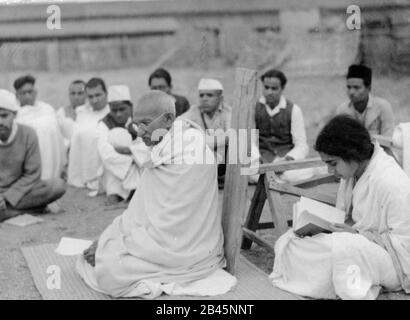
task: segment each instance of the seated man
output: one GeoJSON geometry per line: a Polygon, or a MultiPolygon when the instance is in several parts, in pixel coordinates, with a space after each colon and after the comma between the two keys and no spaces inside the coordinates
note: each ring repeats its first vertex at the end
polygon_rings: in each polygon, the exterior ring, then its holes
{"type": "Polygon", "coordinates": [[[175,99],[176,115],[177,117],[187,111],[190,107],[188,100],[183,96],[177,95],[172,93],[172,80],[171,76],[167,70],[161,68],[154,71],[149,77],[148,84],[151,90],[160,90],[174,97],[175,99]]]}
{"type": "Polygon", "coordinates": [[[308,149],[303,116],[301,108],[284,97],[283,92],[287,83],[287,79],[283,72],[276,70],[269,70],[260,77],[263,84],[263,95],[257,103],[255,109],[255,123],[256,127],[259,131],[259,148],[261,156],[261,160],[265,163],[272,162],[278,157],[287,160],[299,160],[307,157],[308,149]]]}
{"type": "Polygon", "coordinates": [[[110,113],[103,118],[99,123],[97,129],[98,145],[98,150],[102,163],[103,186],[108,197],[107,204],[114,204],[123,200],[127,200],[132,192],[136,189],[140,178],[140,169],[137,164],[137,160],[133,156],[130,147],[139,147],[145,146],[140,138],[136,140],[133,146],[132,145],[132,136],[128,131],[128,127],[131,122],[132,108],[131,98],[129,88],[123,85],[115,85],[108,88],[108,101],[110,109],[110,113]],[[121,148],[120,152],[116,151],[121,148]]]}
{"type": "Polygon", "coordinates": [[[77,262],[77,270],[85,282],[95,290],[116,297],[138,297],[155,298],[162,293],[188,295],[213,295],[225,293],[235,285],[236,279],[222,269],[225,265],[221,216],[218,210],[218,195],[215,164],[205,164],[192,161],[192,149],[186,140],[199,135],[203,138],[198,140],[194,147],[209,159],[214,157],[204,142],[203,135],[197,124],[185,119],[175,121],[175,108],[174,99],[165,93],[155,90],[143,96],[134,110],[133,120],[138,127],[138,135],[151,150],[151,156],[145,165],[139,187],[136,191],[126,211],[112,222],[77,262]]]}
{"type": "Polygon", "coordinates": [[[92,78],[87,83],[85,88],[88,99],[88,103],[76,108],[77,119],[74,124],[71,138],[69,155],[68,176],[68,183],[73,186],[80,188],[85,187],[93,191],[90,195],[96,195],[100,187],[100,180],[98,175],[98,171],[101,165],[101,161],[97,149],[97,128],[98,122],[106,116],[109,112],[109,107],[107,103],[107,93],[106,86],[103,80],[99,78],[92,78]]]}
{"type": "MultiPolygon", "coordinates": [[[[261,162],[266,163],[284,160],[300,160],[305,158],[308,154],[308,149],[303,114],[300,107],[289,100],[282,94],[287,83],[287,79],[284,73],[278,70],[273,69],[266,72],[260,77],[263,84],[263,95],[256,104],[255,111],[255,126],[259,131],[259,149],[261,156],[261,162]]],[[[281,177],[285,180],[296,180],[304,175],[305,171],[299,170],[286,171],[281,177]]]]}
{"type": "Polygon", "coordinates": [[[59,124],[55,109],[46,103],[36,100],[37,92],[35,88],[35,78],[29,75],[27,75],[14,80],[14,86],[16,93],[16,97],[20,104],[21,108],[19,108],[16,119],[18,123],[31,127],[36,132],[38,139],[42,162],[42,174],[41,178],[44,180],[55,178],[60,178],[67,160],[66,152],[64,146],[64,141],[59,124]]]}
{"type": "MultiPolygon", "coordinates": [[[[206,143],[215,153],[215,155],[218,159],[218,181],[221,188],[223,187],[226,168],[227,154],[227,147],[229,143],[229,130],[231,129],[232,107],[224,102],[223,87],[219,80],[213,79],[208,79],[204,78],[199,81],[198,88],[199,104],[191,107],[182,117],[195,122],[206,132],[206,143]]],[[[252,164],[259,161],[259,153],[256,146],[256,142],[252,140],[251,155],[250,160],[252,164]]],[[[239,159],[244,165],[247,159],[239,159]]]]}
{"type": "Polygon", "coordinates": [[[219,156],[220,162],[218,166],[218,181],[221,187],[222,183],[223,185],[226,168],[225,162],[226,148],[228,141],[226,134],[226,131],[231,128],[232,107],[224,102],[223,93],[223,87],[219,80],[213,79],[207,79],[203,78],[199,82],[198,86],[199,104],[191,107],[189,111],[185,113],[182,117],[195,122],[207,133],[206,138],[207,145],[214,151],[216,156],[219,156]],[[211,131],[216,135],[210,135],[211,131]]]}
{"type": "Polygon", "coordinates": [[[273,285],[293,293],[314,298],[331,299],[339,298],[346,299],[376,299],[382,287],[389,291],[404,289],[406,293],[410,293],[410,179],[392,157],[388,156],[377,143],[372,143],[369,133],[363,125],[348,115],[339,115],[326,124],[317,137],[315,148],[329,168],[329,172],[342,179],[337,196],[336,207],[346,212],[346,224],[333,224],[331,233],[320,233],[316,235],[299,238],[291,229],[283,235],[275,243],[275,259],[271,278],[273,285]]]}
{"type": "Polygon", "coordinates": [[[69,104],[64,107],[58,108],[57,114],[59,121],[61,130],[66,141],[66,145],[68,145],[71,138],[74,123],[77,117],[76,112],[76,108],[80,106],[85,104],[86,100],[85,87],[85,82],[81,80],[74,80],[69,86],[69,90],[68,94],[69,98],[69,104]]]}
{"type": "Polygon", "coordinates": [[[394,115],[390,103],[382,98],[376,97],[370,94],[372,78],[372,70],[364,65],[350,65],[346,78],[347,88],[347,93],[349,97],[349,101],[342,104],[337,110],[337,114],[346,114],[350,115],[362,123],[371,134],[383,135],[388,138],[392,138],[395,125],[394,115]]]}
{"type": "Polygon", "coordinates": [[[41,175],[41,159],[37,136],[33,129],[15,122],[15,119],[18,108],[15,102],[15,98],[13,94],[5,90],[0,89],[0,196],[0,222],[4,220],[28,211],[33,209],[37,212],[44,210],[46,205],[60,198],[65,192],[65,187],[64,182],[60,179],[55,179],[43,181],[40,179],[41,175]]]}
{"type": "MultiPolygon", "coordinates": [[[[69,89],[69,100],[70,102],[67,106],[59,108],[57,112],[57,116],[60,127],[61,132],[64,138],[64,142],[65,152],[68,160],[70,142],[75,121],[77,116],[75,111],[78,106],[84,105],[86,101],[85,86],[85,82],[81,80],[75,80],[70,84],[69,89]]],[[[63,175],[66,180],[67,177],[68,161],[64,168],[63,175]]]]}

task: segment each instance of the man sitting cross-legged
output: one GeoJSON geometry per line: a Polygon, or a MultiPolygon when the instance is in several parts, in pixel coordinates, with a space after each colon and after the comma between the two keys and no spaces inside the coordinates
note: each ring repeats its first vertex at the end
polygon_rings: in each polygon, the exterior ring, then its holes
{"type": "Polygon", "coordinates": [[[138,127],[138,134],[146,144],[152,148],[150,156],[145,164],[140,183],[126,211],[112,222],[93,245],[77,260],[77,270],[86,283],[95,290],[117,297],[137,297],[154,298],[163,293],[178,295],[215,295],[225,293],[235,285],[236,279],[222,269],[225,265],[221,216],[218,208],[217,169],[212,151],[205,144],[203,133],[198,125],[186,119],[175,120],[175,108],[174,99],[165,93],[153,90],[140,99],[134,111],[133,120],[138,127]],[[204,155],[205,159],[193,158],[193,148],[204,155]],[[196,137],[196,144],[191,142],[196,137]]]}
{"type": "Polygon", "coordinates": [[[131,124],[132,106],[129,88],[124,85],[113,85],[108,88],[108,101],[110,109],[110,113],[103,118],[98,124],[97,129],[97,133],[98,141],[97,146],[102,165],[100,172],[103,178],[102,183],[107,196],[106,204],[109,205],[128,199],[136,188],[140,179],[140,172],[139,155],[148,152],[147,148],[140,138],[135,139],[132,143],[132,137],[128,130],[128,126],[131,124]]]}
{"type": "Polygon", "coordinates": [[[96,195],[100,188],[100,181],[98,173],[101,163],[97,148],[97,130],[98,122],[106,116],[109,112],[109,107],[107,101],[107,91],[105,82],[100,78],[92,78],[86,83],[85,90],[87,95],[88,101],[85,105],[79,106],[75,109],[76,116],[76,120],[73,127],[70,143],[69,160],[67,176],[67,183],[78,188],[85,188],[92,190],[89,195],[96,195]]]}
{"type": "Polygon", "coordinates": [[[5,90],[0,89],[0,202],[0,222],[4,220],[20,214],[23,212],[33,210],[40,212],[44,210],[46,205],[60,198],[65,192],[64,182],[60,179],[53,179],[44,181],[40,180],[41,174],[41,159],[39,146],[37,136],[34,130],[26,126],[16,123],[15,119],[18,108],[15,103],[15,98],[13,94],[5,90]]]}
{"type": "Polygon", "coordinates": [[[64,168],[67,162],[66,151],[64,145],[64,138],[60,128],[56,111],[51,105],[37,99],[36,79],[30,75],[26,75],[16,79],[13,84],[16,91],[16,97],[20,107],[17,113],[16,122],[34,129],[38,139],[42,163],[41,174],[41,179],[46,180],[61,177],[64,168]]]}

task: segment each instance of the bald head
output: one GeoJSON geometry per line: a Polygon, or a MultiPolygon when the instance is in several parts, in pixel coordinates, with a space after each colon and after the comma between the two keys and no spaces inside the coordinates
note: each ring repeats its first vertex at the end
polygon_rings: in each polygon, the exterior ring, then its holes
{"type": "Polygon", "coordinates": [[[161,141],[162,137],[172,126],[175,119],[175,99],[171,96],[161,91],[153,90],[140,98],[133,112],[133,122],[138,126],[138,136],[142,138],[146,145],[154,145],[161,141]]]}
{"type": "Polygon", "coordinates": [[[161,91],[157,90],[153,90],[148,93],[142,96],[139,100],[134,110],[133,115],[134,118],[149,117],[156,118],[163,114],[173,114],[175,117],[175,99],[171,96],[161,91]]]}

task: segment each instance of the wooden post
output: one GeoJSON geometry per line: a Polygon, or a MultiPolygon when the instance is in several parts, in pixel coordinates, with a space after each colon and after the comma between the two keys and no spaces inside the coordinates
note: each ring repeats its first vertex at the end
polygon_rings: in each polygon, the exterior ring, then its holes
{"type": "MultiPolygon", "coordinates": [[[[242,226],[244,219],[246,208],[246,194],[248,182],[248,177],[241,174],[241,165],[238,160],[236,164],[230,164],[228,156],[223,200],[222,219],[224,234],[224,243],[225,257],[227,261],[227,269],[231,274],[235,274],[235,265],[236,259],[240,252],[242,237],[242,226]]],[[[234,100],[232,115],[232,127],[236,132],[239,138],[239,133],[238,129],[248,129],[249,119],[252,113],[251,111],[256,100],[257,78],[257,74],[255,70],[241,68],[236,69],[235,81],[234,100]]],[[[246,154],[236,156],[237,160],[245,158],[246,154]]],[[[246,148],[237,148],[237,150],[246,153],[246,148]]]]}
{"type": "MultiPolygon", "coordinates": [[[[261,217],[264,206],[266,199],[266,194],[264,180],[264,174],[260,175],[249,209],[247,217],[244,225],[248,230],[253,231],[258,230],[260,217],[261,217]]],[[[248,238],[244,237],[242,243],[242,249],[249,250],[252,244],[252,240],[248,238]]]]}

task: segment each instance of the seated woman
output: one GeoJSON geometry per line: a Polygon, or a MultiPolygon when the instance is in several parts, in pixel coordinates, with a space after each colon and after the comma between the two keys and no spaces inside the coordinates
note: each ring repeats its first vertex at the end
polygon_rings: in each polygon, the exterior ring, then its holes
{"type": "Polygon", "coordinates": [[[406,293],[410,293],[410,180],[394,159],[386,154],[377,143],[372,143],[368,132],[360,123],[345,114],[334,118],[323,128],[317,139],[315,147],[331,173],[338,177],[342,178],[338,192],[336,206],[346,212],[346,224],[335,224],[331,234],[321,233],[311,237],[300,238],[290,230],[279,238],[275,245],[276,258],[270,278],[275,286],[293,293],[314,298],[334,299],[338,297],[344,299],[376,299],[382,287],[389,292],[404,289],[406,293]]]}

